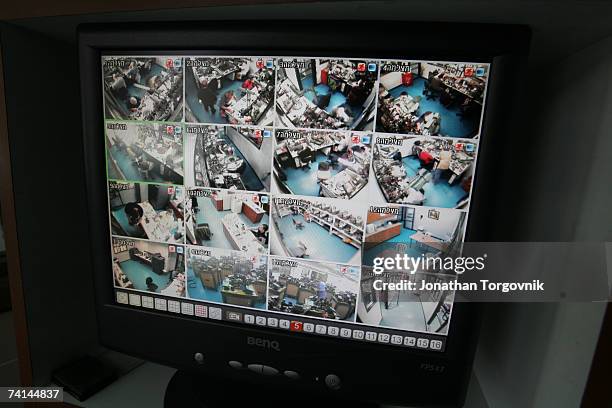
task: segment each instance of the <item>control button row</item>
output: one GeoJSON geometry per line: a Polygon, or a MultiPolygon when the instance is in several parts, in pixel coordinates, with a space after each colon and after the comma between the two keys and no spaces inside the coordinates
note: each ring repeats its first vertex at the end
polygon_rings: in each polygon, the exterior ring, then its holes
{"type": "MultiPolygon", "coordinates": [[[[443,340],[420,338],[412,336],[391,335],[387,333],[382,333],[321,324],[316,324],[307,322],[295,321],[273,317],[259,316],[226,310],[225,319],[260,326],[276,328],[298,332],[314,333],[322,335],[374,342],[441,351],[443,347],[443,340]]],[[[222,308],[159,298],[120,291],[116,291],[116,303],[159,310],[217,320],[223,320],[224,314],[222,308]]]]}
{"type": "MultiPolygon", "coordinates": [[[[273,367],[265,365],[259,364],[248,364],[247,367],[252,372],[268,376],[274,376],[279,374],[279,370],[273,367]]],[[[295,371],[289,370],[282,372],[287,378],[295,380],[299,379],[300,377],[299,373],[295,371]]],[[[232,360],[228,361],[228,365],[232,368],[237,369],[244,369],[244,364],[238,361],[232,360]]]]}

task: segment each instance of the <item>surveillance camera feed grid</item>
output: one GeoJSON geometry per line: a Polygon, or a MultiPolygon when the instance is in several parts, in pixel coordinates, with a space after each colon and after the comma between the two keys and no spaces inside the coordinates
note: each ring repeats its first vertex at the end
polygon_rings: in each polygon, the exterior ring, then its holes
{"type": "Polygon", "coordinates": [[[370,267],[376,258],[404,255],[423,258],[456,254],[462,244],[474,175],[489,68],[489,64],[330,58],[169,56],[104,56],[102,60],[109,213],[115,287],[275,313],[423,333],[447,334],[454,293],[424,292],[412,300],[407,292],[376,289],[375,282],[448,279],[448,275],[426,268],[405,276],[406,271],[390,271],[378,277],[370,267]]]}

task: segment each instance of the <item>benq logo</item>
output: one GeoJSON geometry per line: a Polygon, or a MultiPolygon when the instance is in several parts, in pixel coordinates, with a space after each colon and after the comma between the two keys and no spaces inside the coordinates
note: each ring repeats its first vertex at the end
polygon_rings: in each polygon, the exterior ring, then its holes
{"type": "Polygon", "coordinates": [[[247,339],[247,344],[250,345],[268,349],[280,352],[280,345],[278,341],[248,336],[247,339]]]}

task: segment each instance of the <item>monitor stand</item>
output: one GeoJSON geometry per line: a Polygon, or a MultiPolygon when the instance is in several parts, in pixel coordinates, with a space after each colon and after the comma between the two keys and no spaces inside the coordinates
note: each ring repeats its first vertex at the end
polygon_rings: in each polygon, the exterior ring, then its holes
{"type": "Polygon", "coordinates": [[[283,387],[271,380],[269,385],[254,384],[191,373],[179,370],[171,378],[166,389],[164,400],[164,408],[174,408],[178,407],[193,408],[261,407],[282,405],[294,408],[309,408],[340,407],[349,406],[353,408],[378,408],[379,404],[374,404],[350,401],[341,401],[328,394],[317,395],[312,393],[298,392],[283,387]]]}

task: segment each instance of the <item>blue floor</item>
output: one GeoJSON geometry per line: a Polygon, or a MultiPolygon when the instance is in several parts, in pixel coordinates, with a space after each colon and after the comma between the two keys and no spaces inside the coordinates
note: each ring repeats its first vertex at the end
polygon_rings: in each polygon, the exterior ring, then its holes
{"type": "Polygon", "coordinates": [[[247,190],[252,191],[261,191],[265,189],[263,184],[244,155],[240,151],[234,143],[224,134],[223,138],[228,144],[232,146],[235,153],[238,157],[244,160],[245,164],[245,168],[240,175],[241,179],[247,190]]]}
{"type": "Polygon", "coordinates": [[[124,210],[124,205],[120,208],[112,211],[114,217],[118,222],[127,235],[131,237],[143,237],[142,231],[138,226],[134,225],[130,225],[128,220],[127,215],[124,210]]]}
{"type": "Polygon", "coordinates": [[[121,177],[120,175],[116,175],[118,179],[123,179],[127,181],[149,181],[164,182],[164,180],[153,172],[149,172],[150,178],[147,180],[143,180],[135,163],[129,155],[124,151],[118,148],[116,144],[109,149],[108,168],[110,169],[114,168],[110,162],[111,156],[114,159],[121,171],[125,177],[121,177]]]}
{"type": "Polygon", "coordinates": [[[214,290],[204,287],[200,278],[195,275],[193,270],[190,266],[187,269],[187,282],[188,294],[189,298],[196,299],[205,300],[215,302],[222,303],[222,298],[220,290],[214,290]]]}
{"type": "Polygon", "coordinates": [[[397,243],[405,243],[409,245],[405,253],[410,257],[421,257],[423,253],[423,250],[418,248],[410,238],[417,231],[404,228],[402,228],[400,234],[392,238],[364,251],[362,259],[362,265],[373,265],[374,258],[382,256],[383,252],[390,250],[395,250],[397,243]]]}
{"type": "Polygon", "coordinates": [[[225,79],[222,80],[222,86],[217,93],[217,101],[215,104],[216,113],[212,114],[204,110],[203,105],[198,100],[197,94],[198,90],[193,73],[191,69],[187,69],[186,86],[186,100],[189,107],[199,123],[213,123],[226,124],[229,122],[220,115],[219,102],[224,94],[228,91],[233,91],[236,97],[239,98],[241,94],[239,90],[242,88],[242,81],[238,81],[225,79]]]}
{"type": "MultiPolygon", "coordinates": [[[[199,210],[196,215],[196,219],[198,223],[208,223],[212,235],[211,240],[201,242],[200,244],[207,247],[227,249],[234,249],[224,233],[221,220],[224,216],[230,213],[230,211],[218,211],[214,206],[211,199],[207,197],[201,197],[197,198],[199,210]]],[[[252,223],[243,213],[237,214],[247,227],[252,228],[259,226],[257,225],[265,224],[269,225],[269,214],[264,214],[260,223],[256,224],[252,223]]]]}
{"type": "Polygon", "coordinates": [[[358,249],[349,244],[343,243],[341,239],[335,235],[330,234],[325,228],[314,222],[305,222],[302,215],[296,216],[286,216],[280,219],[278,225],[280,232],[284,234],[283,239],[285,246],[289,248],[298,246],[299,241],[303,241],[307,247],[307,253],[310,255],[307,259],[344,263],[348,262],[356,253],[358,249]],[[303,222],[304,228],[298,231],[293,225],[292,218],[303,222]]]}
{"type": "Polygon", "coordinates": [[[117,170],[115,165],[111,162],[110,157],[107,161],[107,175],[109,179],[119,180],[123,179],[123,175],[122,177],[117,170]]]}
{"type": "MultiPolygon", "coordinates": [[[[318,163],[323,162],[328,160],[329,157],[317,151],[315,158],[315,161],[310,164],[310,169],[304,170],[301,168],[287,168],[283,170],[287,176],[287,180],[285,182],[292,192],[293,194],[309,196],[319,196],[319,185],[317,181],[318,163]]],[[[342,166],[339,165],[337,169],[330,168],[332,176],[334,176],[342,170],[342,166]]]]}
{"type": "Polygon", "coordinates": [[[473,121],[468,119],[464,120],[455,114],[460,110],[456,107],[446,108],[440,103],[438,99],[427,100],[423,92],[426,80],[422,78],[416,78],[411,86],[401,85],[390,90],[389,93],[395,98],[399,96],[404,90],[411,96],[417,96],[421,97],[417,113],[419,116],[428,111],[440,113],[441,122],[440,123],[440,135],[454,137],[473,137],[478,130],[479,122],[473,121]]]}
{"type": "Polygon", "coordinates": [[[146,291],[147,287],[145,282],[148,277],[151,277],[153,281],[158,287],[155,293],[159,293],[170,284],[169,279],[171,273],[167,273],[160,275],[156,274],[152,269],[139,262],[131,259],[120,263],[120,266],[122,270],[133,284],[135,289],[146,291]]]}
{"type": "Polygon", "coordinates": [[[283,298],[284,302],[289,304],[294,305],[298,304],[297,298],[285,295],[283,298]]]}
{"type": "MultiPolygon", "coordinates": [[[[304,88],[304,96],[314,103],[315,97],[315,90],[317,95],[326,95],[332,92],[332,95],[329,103],[325,110],[327,112],[331,114],[333,110],[337,107],[347,103],[347,97],[339,91],[331,91],[329,86],[325,84],[319,84],[313,87],[313,81],[312,74],[302,79],[302,84],[304,88]]],[[[351,111],[350,115],[355,119],[359,117],[364,109],[360,106],[350,106],[348,105],[351,111]]]]}
{"type": "MultiPolygon", "coordinates": [[[[458,182],[452,185],[448,184],[448,178],[442,177],[435,184],[433,180],[425,184],[424,188],[426,201],[425,199],[424,205],[443,208],[455,208],[458,201],[466,196],[466,193],[458,182]]],[[[402,159],[402,162],[406,170],[407,177],[412,177],[417,174],[417,173],[420,168],[420,162],[418,158],[414,156],[407,156],[402,159]]]]}
{"type": "MultiPolygon", "coordinates": [[[[200,278],[196,276],[192,268],[188,266],[187,271],[187,285],[189,298],[193,299],[197,299],[220,303],[223,303],[222,295],[220,290],[214,290],[204,287],[200,278]]],[[[253,306],[258,309],[266,309],[265,301],[258,302],[255,302],[253,306]]]]}

